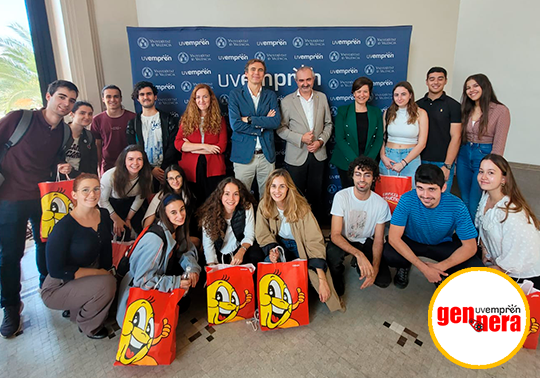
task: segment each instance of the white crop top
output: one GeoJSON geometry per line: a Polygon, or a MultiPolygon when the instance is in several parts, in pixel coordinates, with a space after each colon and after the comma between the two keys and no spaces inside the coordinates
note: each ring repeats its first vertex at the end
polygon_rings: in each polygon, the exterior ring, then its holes
{"type": "Polygon", "coordinates": [[[392,143],[414,145],[418,143],[419,128],[418,119],[415,123],[411,124],[407,123],[409,116],[406,108],[399,108],[397,112],[396,117],[387,127],[388,135],[387,141],[392,143]]]}

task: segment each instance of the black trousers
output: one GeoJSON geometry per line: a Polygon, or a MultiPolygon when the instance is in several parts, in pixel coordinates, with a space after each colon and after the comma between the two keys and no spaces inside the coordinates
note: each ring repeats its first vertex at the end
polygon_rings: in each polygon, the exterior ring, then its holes
{"type": "Polygon", "coordinates": [[[347,170],[342,170],[338,168],[337,168],[341,183],[343,189],[354,185],[352,178],[349,175],[347,170]]]}
{"type": "Polygon", "coordinates": [[[311,206],[314,215],[319,222],[326,223],[328,216],[326,213],[326,207],[323,198],[323,184],[325,168],[325,161],[318,161],[313,153],[309,153],[306,162],[300,166],[294,166],[287,163],[286,167],[299,191],[304,195],[311,206]]]}
{"type": "MultiPolygon", "coordinates": [[[[327,245],[326,252],[326,261],[331,274],[335,289],[338,296],[342,296],[345,292],[344,275],[345,267],[343,262],[345,257],[348,253],[343,250],[330,241],[327,245]]],[[[387,287],[391,282],[391,276],[389,268],[382,256],[378,272],[374,284],[380,287],[387,287]]],[[[373,264],[373,239],[367,238],[364,244],[357,242],[348,242],[354,247],[362,251],[368,260],[373,264]]],[[[357,271],[360,275],[360,270],[357,265],[357,271]]]]}
{"type": "MultiPolygon", "coordinates": [[[[426,257],[439,262],[445,260],[453,254],[462,244],[458,237],[454,234],[452,241],[442,243],[435,245],[429,245],[416,242],[405,236],[402,237],[403,240],[415,254],[417,256],[426,257]]],[[[397,268],[411,268],[411,263],[396,251],[389,243],[385,243],[383,251],[383,256],[389,266],[397,268]]],[[[469,259],[445,271],[450,275],[462,269],[473,267],[485,267],[481,259],[476,254],[469,259]]]]}
{"type": "Polygon", "coordinates": [[[190,183],[192,192],[196,198],[196,208],[198,209],[206,200],[210,195],[216,188],[219,183],[226,177],[224,175],[207,177],[207,161],[205,155],[201,154],[198,159],[196,169],[196,183],[190,183]]]}
{"type": "MultiPolygon", "coordinates": [[[[132,205],[136,197],[129,197],[121,199],[116,199],[111,197],[109,200],[113,208],[120,218],[125,220],[131,209],[131,205],[132,205]]],[[[142,222],[145,214],[148,207],[146,200],[131,220],[131,224],[134,230],[138,235],[142,230],[142,222]]],[[[129,240],[129,233],[128,233],[125,240],[129,240]]]]}

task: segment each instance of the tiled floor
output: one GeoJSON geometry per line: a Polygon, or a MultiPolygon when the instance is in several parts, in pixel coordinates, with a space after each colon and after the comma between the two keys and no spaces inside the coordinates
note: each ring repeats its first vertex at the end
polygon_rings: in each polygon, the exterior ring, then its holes
{"type": "Polygon", "coordinates": [[[412,270],[410,286],[401,291],[392,285],[386,289],[372,287],[363,291],[359,290],[358,277],[352,267],[346,270],[347,284],[346,300],[347,312],[330,314],[325,306],[312,300],[310,314],[311,324],[300,328],[265,332],[252,330],[252,326],[243,321],[212,327],[207,327],[203,290],[195,292],[197,298],[187,313],[181,315],[177,332],[177,356],[172,365],[160,367],[113,367],[118,340],[118,336],[105,340],[91,340],[79,333],[76,326],[62,317],[60,312],[47,309],[36,292],[25,297],[24,332],[13,340],[0,339],[0,377],[56,377],[60,376],[79,377],[245,377],[424,377],[536,377],[540,368],[540,363],[535,351],[521,350],[512,360],[500,367],[484,371],[467,370],[451,363],[436,349],[430,337],[427,324],[427,310],[434,288],[416,270],[412,270]],[[403,326],[414,333],[416,337],[402,331],[403,326]]]}
{"type": "MultiPolygon", "coordinates": [[[[24,273],[23,296],[25,307],[23,314],[24,330],[22,334],[11,340],[0,339],[0,378],[15,377],[187,377],[404,377],[540,377],[540,360],[535,350],[522,350],[506,364],[489,370],[468,370],[452,364],[434,346],[428,331],[428,306],[435,287],[427,282],[416,269],[411,270],[411,284],[403,291],[392,286],[386,289],[371,287],[363,291],[359,289],[358,276],[351,267],[346,270],[347,290],[345,297],[347,312],[330,314],[325,305],[313,300],[310,307],[310,325],[298,328],[265,332],[255,331],[244,321],[207,328],[204,292],[200,289],[195,292],[191,308],[181,316],[177,330],[177,356],[172,365],[156,367],[113,367],[119,336],[104,340],[90,340],[78,332],[76,325],[61,317],[60,311],[49,310],[43,304],[37,292],[37,274],[32,252],[26,254],[22,264],[24,273]]],[[[538,215],[540,212],[540,197],[538,193],[540,173],[519,170],[516,175],[522,190],[538,215]]]]}

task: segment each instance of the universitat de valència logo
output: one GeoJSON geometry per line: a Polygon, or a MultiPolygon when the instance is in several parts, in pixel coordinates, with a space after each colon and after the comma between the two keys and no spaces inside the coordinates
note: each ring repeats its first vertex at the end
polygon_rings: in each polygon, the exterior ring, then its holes
{"type": "Polygon", "coordinates": [[[512,358],[521,348],[529,333],[538,331],[538,324],[530,322],[528,303],[524,293],[515,281],[502,272],[488,268],[470,268],[459,271],[443,281],[432,297],[429,310],[429,327],[432,338],[439,351],[450,360],[460,366],[473,369],[485,369],[499,366],[512,358]]]}

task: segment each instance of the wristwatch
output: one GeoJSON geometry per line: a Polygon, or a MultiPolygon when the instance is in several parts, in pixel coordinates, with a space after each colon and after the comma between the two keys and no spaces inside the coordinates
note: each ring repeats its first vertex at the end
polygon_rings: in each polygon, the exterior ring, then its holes
{"type": "Polygon", "coordinates": [[[247,123],[250,124],[252,123],[252,119],[251,116],[248,116],[247,119],[247,123]]]}
{"type": "Polygon", "coordinates": [[[453,169],[452,168],[452,164],[448,164],[444,163],[443,166],[449,170],[453,169]]]}

